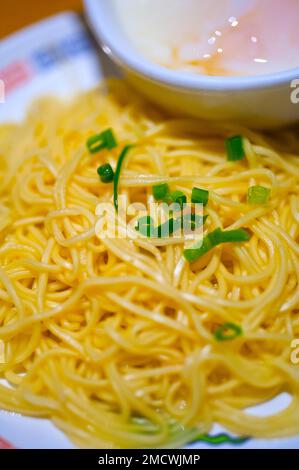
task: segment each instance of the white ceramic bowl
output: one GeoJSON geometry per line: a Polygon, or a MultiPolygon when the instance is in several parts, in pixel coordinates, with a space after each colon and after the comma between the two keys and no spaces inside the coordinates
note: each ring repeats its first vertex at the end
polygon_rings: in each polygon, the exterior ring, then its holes
{"type": "Polygon", "coordinates": [[[208,120],[230,120],[256,128],[267,128],[294,123],[299,120],[299,104],[292,103],[291,94],[295,90],[291,87],[293,80],[299,79],[299,68],[261,76],[243,77],[212,77],[185,73],[166,69],[147,60],[134,48],[122,30],[111,0],[85,0],[85,6],[88,21],[96,37],[99,41],[103,49],[125,72],[130,82],[141,92],[161,106],[175,113],[199,117],[208,120]]]}

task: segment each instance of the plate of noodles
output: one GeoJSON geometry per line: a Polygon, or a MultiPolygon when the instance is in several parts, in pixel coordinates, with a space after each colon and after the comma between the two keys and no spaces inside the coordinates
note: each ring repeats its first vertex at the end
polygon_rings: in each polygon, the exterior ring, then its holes
{"type": "Polygon", "coordinates": [[[261,133],[236,125],[203,123],[197,119],[170,116],[138,95],[122,78],[107,78],[115,73],[114,67],[99,55],[78,17],[63,13],[8,38],[0,47],[0,78],[4,83],[5,99],[0,109],[0,447],[35,448],[279,448],[299,448],[299,371],[298,367],[299,325],[299,144],[298,129],[261,133]]]}

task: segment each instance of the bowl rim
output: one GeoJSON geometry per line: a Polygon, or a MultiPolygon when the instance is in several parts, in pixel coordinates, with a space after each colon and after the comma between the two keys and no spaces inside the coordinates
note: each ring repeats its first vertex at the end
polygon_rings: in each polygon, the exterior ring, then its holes
{"type": "Polygon", "coordinates": [[[234,92],[254,90],[289,86],[291,91],[293,80],[298,80],[297,87],[299,83],[299,67],[293,68],[270,74],[237,77],[199,75],[168,69],[152,62],[143,57],[133,46],[128,48],[122,48],[118,41],[114,40],[113,28],[109,28],[111,17],[113,19],[113,14],[109,15],[101,14],[106,0],[84,0],[84,3],[88,22],[96,35],[104,52],[126,68],[133,70],[140,75],[153,82],[158,82],[170,87],[186,90],[201,91],[229,91],[234,92]]]}

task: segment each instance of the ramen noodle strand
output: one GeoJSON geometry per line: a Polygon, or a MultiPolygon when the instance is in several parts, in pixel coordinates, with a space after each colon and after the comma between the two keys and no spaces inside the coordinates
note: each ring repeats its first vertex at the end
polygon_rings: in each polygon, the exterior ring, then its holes
{"type": "MultiPolygon", "coordinates": [[[[298,133],[294,130],[263,134],[229,124],[204,124],[194,119],[171,119],[151,106],[120,81],[111,81],[67,104],[45,98],[33,104],[23,124],[0,126],[0,347],[5,352],[0,368],[0,409],[49,419],[78,446],[114,448],[137,447],[178,447],[194,441],[210,431],[216,422],[237,435],[264,438],[275,438],[299,434],[299,408],[298,367],[290,362],[292,340],[299,337],[299,157],[293,150],[299,146],[298,133]],[[136,232],[133,217],[119,226],[120,238],[107,238],[99,225],[98,203],[113,204],[113,185],[101,183],[96,169],[107,161],[115,169],[122,147],[134,143],[121,170],[119,192],[129,204],[154,202],[152,186],[167,182],[172,191],[182,191],[190,201],[193,186],[209,191],[204,234],[219,228],[230,230],[244,228],[252,235],[249,242],[224,244],[213,249],[191,265],[185,260],[183,250],[189,244],[187,237],[147,238],[136,232]],[[88,138],[111,127],[118,141],[118,147],[89,154],[86,144],[88,138]],[[266,416],[249,413],[246,408],[266,402],[282,393],[288,394],[290,402],[283,409],[266,416]],[[242,161],[227,162],[224,142],[227,137],[242,134],[246,157],[242,161]],[[248,188],[254,185],[266,186],[271,191],[268,204],[250,205],[247,199],[248,188]],[[228,323],[237,325],[243,333],[230,340],[218,341],[216,332],[228,323]]],[[[114,212],[110,211],[106,223],[113,222],[114,212]]]]}

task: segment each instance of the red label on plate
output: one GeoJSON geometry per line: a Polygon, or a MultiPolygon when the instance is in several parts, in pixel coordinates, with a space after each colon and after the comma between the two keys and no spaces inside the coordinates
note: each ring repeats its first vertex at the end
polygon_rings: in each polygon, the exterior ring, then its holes
{"type": "Polygon", "coordinates": [[[27,62],[23,60],[19,60],[14,62],[2,69],[0,69],[0,79],[4,81],[5,87],[5,93],[8,93],[23,84],[28,81],[33,74],[33,72],[27,62]]]}
{"type": "Polygon", "coordinates": [[[4,439],[0,437],[0,449],[15,449],[15,447],[10,443],[4,439]]]}

